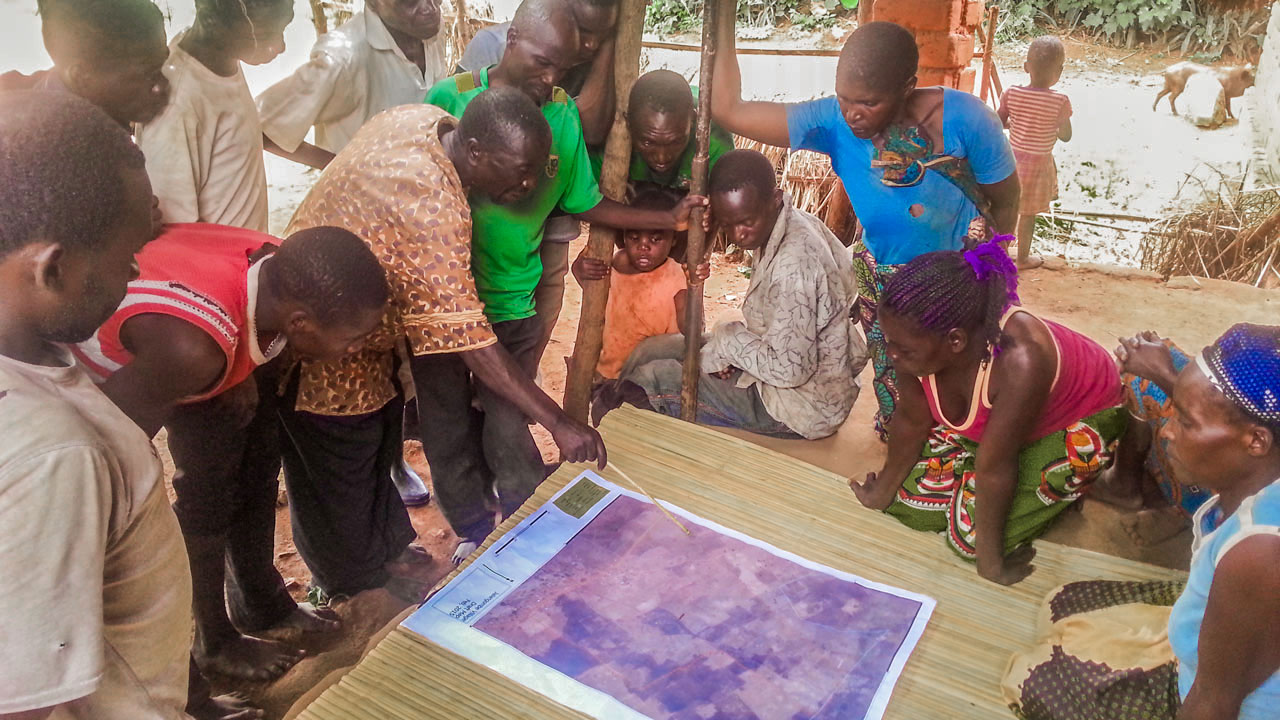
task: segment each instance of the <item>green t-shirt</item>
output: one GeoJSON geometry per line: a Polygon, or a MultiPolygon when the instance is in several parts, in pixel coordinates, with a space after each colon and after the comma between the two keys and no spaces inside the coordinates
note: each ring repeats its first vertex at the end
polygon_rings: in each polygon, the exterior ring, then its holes
{"type": "MultiPolygon", "coordinates": [[[[695,120],[694,129],[679,162],[673,170],[663,175],[656,174],[636,151],[632,150],[628,179],[631,183],[644,182],[684,191],[688,190],[692,176],[692,163],[697,149],[695,120]]],[[[733,135],[713,122],[710,129],[708,153],[708,170],[713,167],[721,156],[735,148],[733,135]]],[[[604,149],[592,149],[590,153],[593,172],[598,182],[601,175],[604,149]]],[[[692,91],[696,103],[699,91],[693,86],[692,91]]]]}
{"type": "MultiPolygon", "coordinates": [[[[556,207],[570,215],[592,210],[603,198],[591,168],[584,141],[579,113],[573,100],[561,88],[554,88],[552,98],[541,107],[553,135],[551,152],[546,169],[534,190],[519,202],[509,205],[499,205],[488,199],[472,199],[472,269],[480,299],[485,303],[487,316],[492,323],[528,318],[535,315],[534,292],[542,276],[540,249],[544,223],[556,207]]],[[[479,84],[472,73],[464,73],[438,81],[428,92],[425,102],[439,107],[460,118],[471,99],[489,87],[489,72],[487,68],[478,72],[479,84]]]]}

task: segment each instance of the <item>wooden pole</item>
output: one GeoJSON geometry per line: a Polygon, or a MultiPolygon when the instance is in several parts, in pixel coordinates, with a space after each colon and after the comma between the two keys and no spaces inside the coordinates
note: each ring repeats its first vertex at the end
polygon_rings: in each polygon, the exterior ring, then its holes
{"type": "MultiPolygon", "coordinates": [[[[617,27],[614,69],[616,93],[615,119],[607,140],[600,184],[603,194],[616,201],[624,201],[631,153],[631,141],[626,119],[626,111],[630,90],[638,75],[646,0],[622,0],[617,27]]],[[[566,382],[564,409],[571,417],[583,422],[587,420],[591,388],[602,347],[602,334],[610,281],[606,279],[588,282],[584,287],[577,336],[566,382]]],[[[616,229],[592,224],[586,251],[589,256],[606,262],[611,261],[618,233],[616,229]]]]}
{"type": "MultiPolygon", "coordinates": [[[[998,22],[999,6],[992,6],[988,11],[988,22],[985,36],[981,31],[981,22],[978,26],[979,34],[983,42],[983,57],[982,74],[980,88],[980,97],[983,102],[987,102],[990,93],[994,67],[994,58],[992,54],[995,34],[998,22]]],[[[992,100],[996,104],[1000,103],[998,93],[992,100]]]]}
{"type": "MultiPolygon", "coordinates": [[[[697,414],[701,340],[704,321],[703,299],[704,295],[703,282],[695,277],[696,268],[706,254],[706,235],[702,225],[704,212],[699,208],[691,214],[687,243],[686,264],[688,271],[688,297],[686,305],[685,346],[681,400],[681,418],[694,423],[697,414]]],[[[721,4],[728,5],[730,16],[727,22],[736,23],[736,0],[726,3],[721,0],[704,0],[703,25],[696,136],[697,148],[692,164],[690,194],[706,196],[709,160],[709,149],[714,68],[718,36],[717,26],[723,19],[718,9],[721,4]]]]}

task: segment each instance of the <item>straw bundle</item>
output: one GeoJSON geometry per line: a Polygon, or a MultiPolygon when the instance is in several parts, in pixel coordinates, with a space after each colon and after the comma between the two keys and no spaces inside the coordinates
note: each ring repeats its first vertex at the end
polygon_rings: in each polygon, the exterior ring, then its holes
{"type": "MultiPolygon", "coordinates": [[[[1011,717],[998,686],[1013,653],[1037,644],[1039,607],[1052,589],[1068,581],[1093,579],[1172,580],[1186,574],[1040,541],[1033,575],[1014,587],[1002,587],[979,578],[972,565],[955,557],[937,535],[912,531],[884,515],[861,507],[847,487],[844,478],[730,435],[624,407],[608,415],[601,427],[613,463],[634,477],[659,499],[827,566],[937,598],[938,606],[891,699],[886,717],[895,720],[989,720],[1011,717]]],[[[581,717],[497,674],[442,649],[399,627],[351,672],[298,716],[299,720],[415,720],[419,718],[550,718],[581,717]]],[[[531,500],[486,541],[486,548],[576,476],[579,469],[565,466],[544,483],[531,500]]],[[[602,474],[617,483],[622,478],[608,469],[602,474]]]]}
{"type": "Polygon", "coordinates": [[[1142,268],[1159,272],[1162,276],[1186,275],[1235,281],[1261,287],[1280,287],[1280,192],[1275,188],[1247,191],[1242,189],[1242,182],[1221,182],[1216,191],[1206,194],[1206,199],[1188,210],[1171,214],[1156,221],[1143,236],[1140,247],[1142,268]]]}
{"type": "Polygon", "coordinates": [[[443,20],[448,23],[447,48],[446,53],[447,67],[456,67],[466,48],[477,32],[489,23],[479,18],[474,17],[469,13],[466,0],[451,0],[452,11],[442,7],[443,20]]]}

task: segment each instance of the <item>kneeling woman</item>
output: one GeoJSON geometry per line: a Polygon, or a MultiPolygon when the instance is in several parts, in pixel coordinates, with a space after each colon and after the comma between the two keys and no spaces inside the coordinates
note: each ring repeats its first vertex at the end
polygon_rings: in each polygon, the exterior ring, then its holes
{"type": "Polygon", "coordinates": [[[879,314],[890,358],[902,376],[915,376],[899,383],[900,403],[889,429],[888,457],[882,470],[851,486],[863,505],[885,511],[913,529],[945,533],[950,546],[965,558],[976,559],[981,576],[1006,585],[1029,575],[1032,550],[1024,545],[1034,538],[1110,464],[1112,448],[1126,426],[1120,378],[1110,354],[1097,343],[1061,325],[1045,321],[1016,306],[1017,269],[996,240],[966,252],[944,251],[922,255],[907,263],[886,286],[879,314]]]}

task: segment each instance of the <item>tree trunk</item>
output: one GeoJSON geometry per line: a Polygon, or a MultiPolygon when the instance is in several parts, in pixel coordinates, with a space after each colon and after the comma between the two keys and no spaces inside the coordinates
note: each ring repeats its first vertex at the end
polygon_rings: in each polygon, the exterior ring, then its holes
{"type": "MultiPolygon", "coordinates": [[[[631,152],[631,141],[625,115],[630,91],[638,75],[646,0],[622,0],[617,27],[614,68],[616,93],[615,120],[607,140],[600,184],[602,192],[613,200],[622,201],[625,196],[631,152]]],[[[601,351],[604,319],[609,291],[609,281],[608,277],[598,281],[588,281],[584,287],[577,336],[566,382],[564,408],[567,414],[580,421],[587,421],[592,382],[601,351]]],[[[592,223],[586,251],[588,256],[608,262],[612,257],[618,230],[592,223]]]]}

